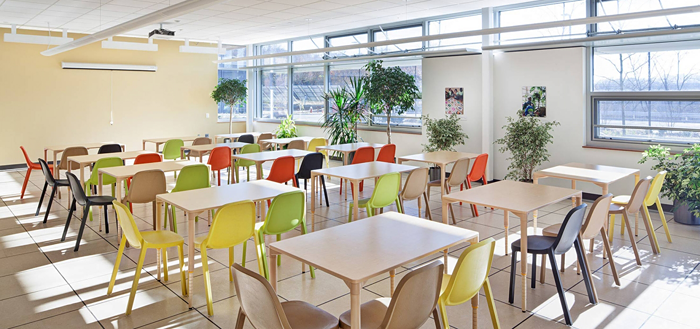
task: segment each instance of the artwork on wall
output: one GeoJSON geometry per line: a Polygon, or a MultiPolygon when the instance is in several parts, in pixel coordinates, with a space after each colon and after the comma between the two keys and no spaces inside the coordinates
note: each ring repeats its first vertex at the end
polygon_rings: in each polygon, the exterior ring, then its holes
{"type": "Polygon", "coordinates": [[[546,86],[525,86],[522,90],[522,115],[525,116],[546,117],[547,98],[546,97],[546,86]]]}
{"type": "Polygon", "coordinates": [[[460,115],[464,114],[464,88],[445,88],[445,113],[448,115],[452,114],[456,114],[460,115]]]}

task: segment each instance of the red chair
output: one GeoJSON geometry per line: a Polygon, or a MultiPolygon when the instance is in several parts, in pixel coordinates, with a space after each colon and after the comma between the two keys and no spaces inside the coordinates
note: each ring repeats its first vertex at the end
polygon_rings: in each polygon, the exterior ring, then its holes
{"type": "MultiPolygon", "coordinates": [[[[134,165],[152,163],[162,162],[163,160],[161,155],[157,153],[148,153],[146,154],[139,154],[134,160],[134,165]]],[[[127,192],[130,188],[130,185],[133,177],[129,177],[127,181],[127,192]]],[[[132,202],[129,202],[129,207],[132,212],[133,212],[132,202]]],[[[122,200],[117,200],[120,201],[122,200]]]]}
{"type": "MultiPolygon", "coordinates": [[[[467,177],[466,181],[469,189],[472,189],[471,182],[481,181],[483,185],[487,185],[487,181],[485,173],[486,167],[488,160],[488,154],[484,153],[479,155],[475,160],[471,170],[467,177]]],[[[476,217],[478,217],[478,211],[476,205],[472,205],[476,217]]],[[[463,190],[463,186],[464,185],[460,186],[460,190],[463,190]]]]}
{"type": "Polygon", "coordinates": [[[388,144],[383,146],[382,146],[377,157],[376,161],[391,163],[395,163],[396,144],[388,144]]]}
{"type": "MultiPolygon", "coordinates": [[[[213,149],[209,155],[208,163],[210,166],[212,171],[217,171],[218,186],[222,185],[221,184],[221,170],[231,167],[231,148],[227,146],[221,146],[213,149]]],[[[229,181],[231,176],[229,175],[229,181]]]]}
{"type": "MultiPolygon", "coordinates": [[[[295,173],[295,158],[292,156],[283,156],[274,160],[268,176],[266,179],[274,182],[281,183],[286,183],[291,180],[294,187],[298,187],[297,185],[295,173]]],[[[267,202],[269,207],[272,201],[268,200],[267,202]]]]}
{"type": "MultiPolygon", "coordinates": [[[[351,164],[356,164],[370,162],[374,161],[374,156],[375,152],[373,147],[366,146],[368,147],[361,147],[356,150],[351,164]]],[[[342,195],[343,180],[341,178],[340,183],[340,194],[342,195]]],[[[360,184],[359,190],[363,192],[363,181],[360,184]]],[[[351,183],[351,193],[354,193],[352,185],[351,183]]]]}
{"type": "MultiPolygon", "coordinates": [[[[26,151],[23,146],[20,146],[21,151],[22,150],[28,169],[26,173],[24,181],[21,190],[21,195],[20,199],[23,199],[25,192],[30,176],[31,172],[34,170],[41,170],[41,167],[39,163],[33,163],[30,159],[26,151]]],[[[52,175],[53,173],[53,165],[49,163],[49,170],[50,168],[52,175]]]]}

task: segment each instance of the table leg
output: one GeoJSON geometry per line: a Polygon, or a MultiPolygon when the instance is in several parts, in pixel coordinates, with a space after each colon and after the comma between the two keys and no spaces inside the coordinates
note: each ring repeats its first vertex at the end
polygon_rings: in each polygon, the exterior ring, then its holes
{"type": "Polygon", "coordinates": [[[146,143],[144,140],[143,142],[142,145],[143,143],[142,149],[145,150],[146,148],[146,143]]]}
{"type": "MultiPolygon", "coordinates": [[[[103,195],[103,174],[98,172],[98,195],[101,196],[103,195]]],[[[98,211],[99,215],[99,232],[102,232],[102,211],[98,211]]],[[[121,202],[120,199],[117,199],[117,201],[121,202]]]]}
{"type": "Polygon", "coordinates": [[[316,179],[318,176],[313,172],[312,171],[310,177],[311,185],[311,190],[313,191],[311,194],[311,202],[310,206],[311,216],[311,232],[315,232],[315,209],[316,183],[316,179]]]}
{"type": "Polygon", "coordinates": [[[522,297],[521,295],[522,304],[521,308],[522,312],[526,312],[526,297],[528,284],[527,283],[527,270],[528,266],[527,261],[527,231],[528,213],[521,213],[516,215],[520,218],[521,236],[520,244],[521,250],[521,283],[522,297]]]}
{"type": "Polygon", "coordinates": [[[479,295],[478,293],[472,298],[471,302],[472,306],[472,328],[474,329],[478,329],[478,320],[477,322],[478,316],[479,299],[479,295]]]}
{"type": "Polygon", "coordinates": [[[85,169],[83,165],[81,164],[79,164],[79,172],[80,170],[79,176],[82,188],[83,187],[85,186],[84,168],[85,169]]]}
{"type": "Polygon", "coordinates": [[[395,277],[396,271],[397,270],[393,269],[389,271],[390,275],[390,296],[393,296],[395,289],[395,277]]]}
{"type": "MultiPolygon", "coordinates": [[[[343,190],[345,190],[345,201],[347,201],[347,179],[346,179],[344,180],[343,181],[343,190]]],[[[343,165],[346,166],[347,164],[347,160],[349,156],[350,152],[345,152],[343,158],[343,165]]]]}
{"type": "Polygon", "coordinates": [[[194,307],[193,302],[194,280],[195,262],[195,217],[196,215],[192,212],[187,212],[188,230],[188,281],[187,289],[188,293],[187,300],[190,310],[194,307]]]}
{"type": "Polygon", "coordinates": [[[509,247],[510,247],[508,239],[509,239],[509,212],[505,210],[504,211],[504,219],[505,239],[505,255],[507,256],[509,253],[509,247]]]}
{"type": "MultiPolygon", "coordinates": [[[[533,226],[535,229],[535,234],[536,232],[538,215],[538,210],[534,210],[533,213],[533,226]]],[[[533,176],[533,184],[538,184],[538,177],[533,176]]]]}
{"type": "MultiPolygon", "coordinates": [[[[572,207],[576,207],[576,197],[572,197],[571,199],[572,203],[572,207]]],[[[576,189],[576,182],[577,181],[573,180],[571,182],[571,189],[576,189]]]]}
{"type": "Polygon", "coordinates": [[[359,218],[359,184],[360,184],[359,180],[353,180],[351,185],[353,186],[353,200],[354,208],[353,217],[353,221],[357,221],[359,218]]]}
{"type": "Polygon", "coordinates": [[[185,150],[183,149],[181,149],[181,159],[185,159],[185,150]]]}
{"type": "Polygon", "coordinates": [[[360,312],[361,302],[361,298],[362,283],[346,282],[346,284],[350,288],[351,302],[351,328],[356,329],[361,329],[361,316],[360,312]]]}
{"type": "MultiPolygon", "coordinates": [[[[636,213],[635,214],[635,236],[638,236],[638,231],[639,225],[638,220],[639,222],[639,212],[638,212],[636,213]]],[[[640,179],[640,176],[638,172],[636,175],[635,173],[635,188],[640,179]]]]}
{"type": "MultiPolygon", "coordinates": [[[[123,180],[119,179],[116,180],[115,193],[115,197],[118,202],[122,202],[123,196],[122,197],[123,180]]],[[[121,242],[121,236],[120,227],[118,224],[116,218],[115,221],[117,228],[117,235],[121,242]]]]}
{"type": "Polygon", "coordinates": [[[264,163],[260,162],[257,162],[256,165],[256,179],[259,180],[263,179],[263,175],[262,170],[263,172],[262,165],[264,163]]]}
{"type": "Polygon", "coordinates": [[[446,172],[446,166],[447,165],[443,164],[438,165],[440,166],[441,177],[440,181],[441,197],[445,195],[446,193],[445,188],[445,184],[446,172]]]}

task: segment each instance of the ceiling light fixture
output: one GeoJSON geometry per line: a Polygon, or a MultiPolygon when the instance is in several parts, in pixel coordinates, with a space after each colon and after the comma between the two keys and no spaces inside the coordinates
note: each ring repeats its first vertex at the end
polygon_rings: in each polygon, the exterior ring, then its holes
{"type": "Polygon", "coordinates": [[[130,50],[143,51],[158,51],[158,45],[153,43],[153,39],[151,38],[148,39],[148,43],[123,42],[117,41],[113,41],[111,36],[107,41],[102,41],[102,48],[105,49],[130,50]]]}

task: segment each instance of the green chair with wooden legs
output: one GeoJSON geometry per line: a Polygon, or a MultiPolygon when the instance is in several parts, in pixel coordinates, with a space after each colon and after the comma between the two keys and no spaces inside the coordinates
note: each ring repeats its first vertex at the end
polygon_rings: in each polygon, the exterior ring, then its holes
{"type": "MultiPolygon", "coordinates": [[[[140,232],[128,207],[121,203],[115,200],[112,203],[118,218],[118,222],[122,229],[123,233],[113,271],[108,287],[107,296],[112,293],[126,243],[127,241],[132,248],[141,249],[127,306],[126,315],[130,315],[138,285],[138,283],[145,259],[147,249],[157,249],[158,255],[162,256],[162,262],[164,273],[164,281],[168,281],[167,254],[167,248],[172,247],[177,247],[179,256],[179,266],[181,278],[181,288],[183,296],[187,296],[186,278],[184,268],[184,250],[183,252],[184,240],[182,236],[172,232],[164,230],[140,232]]],[[[160,273],[160,259],[155,263],[160,273]]]]}
{"type": "Polygon", "coordinates": [[[245,267],[247,246],[247,240],[254,235],[256,216],[256,211],[254,202],[248,200],[234,203],[228,204],[218,209],[215,216],[210,229],[208,235],[195,238],[195,247],[200,249],[201,253],[207,305],[207,309],[209,316],[213,316],[213,309],[210,273],[208,267],[208,263],[207,248],[216,249],[229,249],[229,280],[233,282],[232,267],[234,263],[234,246],[243,244],[242,266],[245,267]]]}
{"type": "MultiPolygon", "coordinates": [[[[234,167],[235,175],[236,182],[240,182],[239,177],[239,167],[245,167],[247,171],[247,181],[250,181],[250,167],[256,165],[255,161],[241,159],[237,159],[234,163],[234,167]]],[[[256,153],[261,152],[261,148],[259,144],[249,144],[242,147],[240,151],[240,154],[256,153]]],[[[261,170],[261,168],[256,168],[256,170],[261,170]]]]}
{"type": "MultiPolygon", "coordinates": [[[[117,157],[111,157],[107,158],[100,159],[96,161],[91,173],[89,179],[85,181],[85,185],[84,187],[87,196],[90,196],[93,190],[93,186],[97,189],[99,184],[98,179],[98,170],[103,168],[123,166],[123,160],[117,157]]],[[[103,185],[111,185],[112,191],[112,195],[114,198],[115,192],[116,180],[113,176],[103,175],[103,185]]],[[[89,220],[93,221],[92,211],[90,208],[89,215],[89,220]]],[[[100,223],[100,230],[101,228],[101,221],[100,223]]]]}
{"type": "MultiPolygon", "coordinates": [[[[374,216],[374,210],[383,208],[395,203],[397,208],[398,212],[403,213],[399,197],[401,178],[401,173],[389,173],[379,177],[374,189],[372,196],[370,198],[358,200],[358,206],[361,208],[365,208],[369,217],[374,216]]],[[[352,201],[349,206],[348,222],[351,222],[353,213],[354,204],[352,201]]]]}
{"type": "MultiPolygon", "coordinates": [[[[305,195],[302,190],[283,193],[273,199],[269,208],[265,221],[256,224],[254,236],[257,253],[259,271],[265,278],[269,280],[269,268],[268,261],[265,250],[265,235],[276,235],[278,242],[281,238],[281,234],[291,231],[301,225],[302,234],[307,234],[307,230],[305,217],[306,211],[305,195]]],[[[312,278],[315,278],[315,271],[313,267],[310,268],[312,278]]],[[[281,263],[281,259],[279,255],[276,260],[279,266],[281,263]]]]}
{"type": "MultiPolygon", "coordinates": [[[[211,187],[209,179],[209,168],[204,164],[194,164],[182,168],[180,177],[177,179],[175,188],[169,192],[176,192],[192,190],[211,187]]],[[[176,211],[175,207],[171,207],[172,230],[177,234],[177,226],[176,211]]],[[[168,214],[168,209],[169,205],[165,202],[165,213],[168,214]]],[[[167,228],[167,219],[164,223],[164,228],[167,228]]],[[[194,220],[198,220],[197,216],[194,220]]],[[[212,217],[214,212],[212,211],[212,217]]]]}
{"type": "MultiPolygon", "coordinates": [[[[180,139],[172,139],[167,141],[164,145],[162,153],[164,160],[176,160],[181,158],[181,148],[184,147],[184,141],[180,139]]],[[[177,172],[173,172],[176,179],[177,179],[177,172]]]]}

